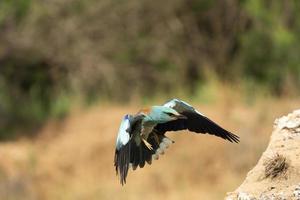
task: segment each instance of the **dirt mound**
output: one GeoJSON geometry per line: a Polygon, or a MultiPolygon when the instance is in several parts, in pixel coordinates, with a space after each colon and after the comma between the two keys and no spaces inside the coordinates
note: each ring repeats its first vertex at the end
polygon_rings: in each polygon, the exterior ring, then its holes
{"type": "Polygon", "coordinates": [[[246,178],[242,184],[233,192],[227,194],[226,200],[232,200],[236,199],[241,200],[261,200],[293,199],[300,200],[300,125],[300,110],[296,110],[287,115],[275,120],[274,125],[274,129],[268,146],[265,152],[263,153],[256,166],[248,173],[246,178]]]}

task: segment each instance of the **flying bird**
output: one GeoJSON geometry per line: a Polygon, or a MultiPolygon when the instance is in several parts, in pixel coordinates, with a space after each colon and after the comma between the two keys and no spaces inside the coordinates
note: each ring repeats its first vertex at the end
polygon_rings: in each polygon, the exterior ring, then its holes
{"type": "Polygon", "coordinates": [[[186,129],[193,132],[205,134],[208,133],[232,142],[238,143],[240,138],[236,135],[224,129],[187,103],[177,99],[173,99],[160,106],[153,106],[148,109],[143,109],[134,115],[125,115],[120,126],[116,141],[116,147],[114,160],[114,164],[116,172],[120,177],[120,182],[122,185],[126,183],[126,179],[130,166],[134,170],[138,167],[143,168],[146,162],[151,165],[153,159],[157,160],[159,158],[159,154],[163,154],[166,148],[168,148],[174,142],[164,135],[168,131],[177,131],[186,129]]]}

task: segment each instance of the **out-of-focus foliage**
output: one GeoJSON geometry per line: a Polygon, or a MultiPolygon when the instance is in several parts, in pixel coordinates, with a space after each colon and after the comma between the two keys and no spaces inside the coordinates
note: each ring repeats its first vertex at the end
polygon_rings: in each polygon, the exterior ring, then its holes
{"type": "Polygon", "coordinates": [[[184,90],[189,96],[200,92],[199,84],[204,84],[210,78],[209,74],[214,73],[222,81],[251,85],[250,89],[264,86],[274,95],[283,95],[300,86],[300,65],[299,61],[300,41],[299,2],[295,0],[291,1],[227,0],[170,0],[162,1],[138,0],[122,1],[104,0],[100,1],[90,0],[47,0],[43,1],[31,0],[1,0],[0,5],[0,138],[9,136],[11,127],[30,127],[38,125],[50,116],[60,116],[67,112],[71,95],[81,96],[90,101],[100,97],[128,102],[132,96],[151,96],[163,93],[167,95],[177,90],[184,90]]]}
{"type": "Polygon", "coordinates": [[[239,65],[243,69],[242,74],[254,80],[259,84],[267,84],[268,88],[277,95],[284,94],[286,89],[295,89],[297,93],[297,88],[300,84],[300,58],[298,52],[299,52],[300,36],[300,24],[298,19],[300,15],[297,10],[300,8],[300,2],[296,1],[268,2],[254,0],[254,1],[245,1],[245,10],[248,16],[251,16],[251,27],[241,36],[241,50],[239,54],[242,61],[239,65]]]}

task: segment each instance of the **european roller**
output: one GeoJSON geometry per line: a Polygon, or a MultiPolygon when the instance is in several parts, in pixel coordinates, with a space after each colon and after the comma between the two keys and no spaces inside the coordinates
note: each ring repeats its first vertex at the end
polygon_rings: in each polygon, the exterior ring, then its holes
{"type": "Polygon", "coordinates": [[[207,133],[222,138],[231,142],[239,143],[239,137],[221,127],[186,102],[177,99],[173,99],[160,106],[152,106],[152,108],[140,110],[136,115],[125,115],[120,126],[116,141],[116,147],[114,161],[114,165],[117,173],[120,177],[120,181],[122,185],[126,183],[126,179],[130,166],[134,170],[138,167],[143,168],[146,162],[151,165],[153,159],[157,160],[160,154],[164,153],[165,149],[169,147],[174,142],[164,135],[168,131],[177,131],[186,129],[193,132],[205,134],[207,133]]]}

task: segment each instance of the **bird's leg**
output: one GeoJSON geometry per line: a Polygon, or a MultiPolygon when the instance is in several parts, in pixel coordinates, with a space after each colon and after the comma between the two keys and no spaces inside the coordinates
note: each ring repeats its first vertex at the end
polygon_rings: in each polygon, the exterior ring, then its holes
{"type": "Polygon", "coordinates": [[[153,148],[151,144],[147,142],[147,140],[142,137],[142,140],[146,146],[149,150],[153,150],[153,148]]]}

